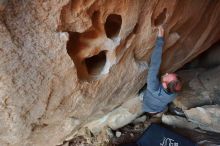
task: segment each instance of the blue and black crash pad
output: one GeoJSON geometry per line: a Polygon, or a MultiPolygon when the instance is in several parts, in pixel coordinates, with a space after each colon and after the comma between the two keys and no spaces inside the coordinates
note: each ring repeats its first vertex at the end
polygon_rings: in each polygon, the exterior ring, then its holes
{"type": "Polygon", "coordinates": [[[158,124],[151,124],[143,134],[137,141],[136,143],[123,145],[124,146],[198,146],[197,144],[190,140],[162,126],[158,124]]]}

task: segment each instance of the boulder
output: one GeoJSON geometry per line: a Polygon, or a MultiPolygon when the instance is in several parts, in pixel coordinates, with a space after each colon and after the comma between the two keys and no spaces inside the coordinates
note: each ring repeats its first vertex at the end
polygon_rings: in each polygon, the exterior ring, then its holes
{"type": "Polygon", "coordinates": [[[186,116],[186,118],[172,115],[165,115],[165,113],[162,117],[162,122],[168,125],[173,126],[180,128],[184,128],[194,130],[199,129],[212,132],[220,133],[220,110],[220,106],[218,105],[207,105],[200,107],[192,108],[188,110],[184,110],[184,112],[186,116]]]}
{"type": "Polygon", "coordinates": [[[220,83],[220,78],[218,74],[220,71],[220,66],[207,70],[208,69],[199,69],[185,70],[179,71],[180,76],[182,76],[182,79],[185,80],[184,83],[184,88],[183,90],[174,101],[174,105],[183,109],[188,109],[199,106],[215,104],[220,104],[220,86],[219,81],[220,83]]]}
{"type": "Polygon", "coordinates": [[[207,106],[198,107],[187,110],[184,111],[188,120],[197,125],[198,125],[198,127],[204,130],[209,131],[220,133],[220,105],[205,105],[207,106]]]}
{"type": "Polygon", "coordinates": [[[194,130],[199,127],[198,126],[197,124],[196,126],[196,124],[189,121],[185,118],[183,117],[173,115],[169,115],[163,114],[162,119],[162,123],[166,124],[167,125],[180,128],[185,129],[189,129],[194,130]]]}
{"type": "Polygon", "coordinates": [[[201,1],[193,1],[189,0],[179,1],[170,0],[146,1],[147,0],[134,1],[122,0],[118,1],[104,0],[64,0],[60,1],[19,0],[15,1],[7,1],[7,6],[0,4],[0,102],[0,146],[29,146],[56,145],[62,143],[69,136],[88,123],[106,115],[133,97],[146,82],[147,68],[142,62],[147,62],[155,43],[157,33],[155,28],[159,25],[163,25],[165,29],[165,44],[161,71],[164,72],[176,70],[208,48],[219,39],[220,1],[207,0],[201,1]]]}
{"type": "Polygon", "coordinates": [[[116,130],[130,123],[142,114],[142,104],[139,96],[137,96],[135,97],[130,99],[119,107],[114,110],[108,114],[99,119],[93,121],[86,124],[84,127],[87,127],[92,133],[96,135],[99,134],[102,129],[106,127],[110,127],[111,129],[116,130]]]}

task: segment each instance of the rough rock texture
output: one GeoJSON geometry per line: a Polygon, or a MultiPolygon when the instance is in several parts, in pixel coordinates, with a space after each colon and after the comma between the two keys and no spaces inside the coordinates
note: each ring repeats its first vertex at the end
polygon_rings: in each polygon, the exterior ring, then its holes
{"type": "Polygon", "coordinates": [[[190,129],[193,130],[200,129],[213,132],[220,133],[220,125],[219,127],[220,121],[220,106],[218,105],[207,105],[205,106],[199,107],[188,109],[190,110],[184,110],[184,112],[186,116],[186,118],[181,117],[177,116],[169,115],[163,115],[162,118],[162,122],[168,125],[174,126],[180,128],[190,129]]]}
{"type": "Polygon", "coordinates": [[[187,120],[186,118],[178,116],[172,115],[168,115],[164,114],[162,117],[162,122],[167,125],[180,128],[187,129],[196,130],[194,129],[199,128],[199,126],[187,120]]]}
{"type": "Polygon", "coordinates": [[[183,90],[174,101],[174,105],[183,109],[189,109],[195,107],[206,105],[216,104],[220,104],[220,83],[219,85],[220,79],[219,73],[220,71],[220,66],[216,67],[208,70],[203,68],[190,70],[185,70],[179,71],[179,75],[184,79],[185,85],[184,83],[184,88],[183,90]]]}
{"type": "Polygon", "coordinates": [[[136,94],[145,81],[147,67],[141,63],[148,60],[156,38],[155,26],[164,24],[166,35],[166,45],[164,49],[162,71],[174,71],[205,50],[219,39],[220,33],[220,1],[216,0],[178,0],[156,0],[152,1],[144,0],[135,1],[122,0],[118,1],[108,0],[49,0],[45,1],[39,0],[13,0],[9,1],[5,0],[0,5],[0,124],[0,146],[55,145],[61,143],[70,135],[89,121],[103,116],[136,94]]]}
{"type": "Polygon", "coordinates": [[[103,117],[97,120],[95,120],[85,125],[85,127],[88,127],[93,134],[97,134],[105,127],[109,127],[114,130],[116,130],[130,123],[134,120],[139,116],[141,115],[142,111],[142,105],[141,101],[139,97],[135,97],[130,99],[123,104],[122,105],[111,112],[103,117]]]}
{"type": "Polygon", "coordinates": [[[199,107],[184,111],[188,120],[196,124],[202,129],[209,131],[220,133],[220,105],[206,105],[208,106],[199,107]]]}
{"type": "Polygon", "coordinates": [[[184,68],[188,69],[195,68],[213,68],[220,65],[220,56],[219,58],[220,50],[220,41],[217,42],[210,47],[207,51],[205,51],[202,53],[197,57],[185,65],[184,64],[184,68]]]}

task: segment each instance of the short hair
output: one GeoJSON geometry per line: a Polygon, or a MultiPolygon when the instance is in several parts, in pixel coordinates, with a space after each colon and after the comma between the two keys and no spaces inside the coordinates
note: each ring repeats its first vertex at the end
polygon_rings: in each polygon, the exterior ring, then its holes
{"type": "Polygon", "coordinates": [[[172,81],[167,84],[167,91],[170,92],[175,93],[180,91],[182,87],[182,83],[180,77],[176,75],[176,77],[177,79],[172,81]]]}

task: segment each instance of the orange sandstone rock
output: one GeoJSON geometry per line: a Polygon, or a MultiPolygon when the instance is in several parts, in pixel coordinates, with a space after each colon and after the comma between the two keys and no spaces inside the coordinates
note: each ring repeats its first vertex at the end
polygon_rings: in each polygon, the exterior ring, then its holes
{"type": "Polygon", "coordinates": [[[145,82],[147,67],[140,64],[148,60],[156,38],[155,26],[164,24],[166,45],[164,49],[162,72],[169,71],[174,71],[208,48],[219,39],[220,33],[220,1],[206,0],[186,0],[182,1],[174,0],[157,0],[151,1],[141,0],[137,1],[131,0],[73,0],[51,1],[28,0],[24,1],[8,1],[7,5],[1,13],[0,22],[0,124],[0,145],[20,146],[37,145],[56,145],[62,143],[66,137],[90,121],[108,113],[136,94],[145,82]]]}

